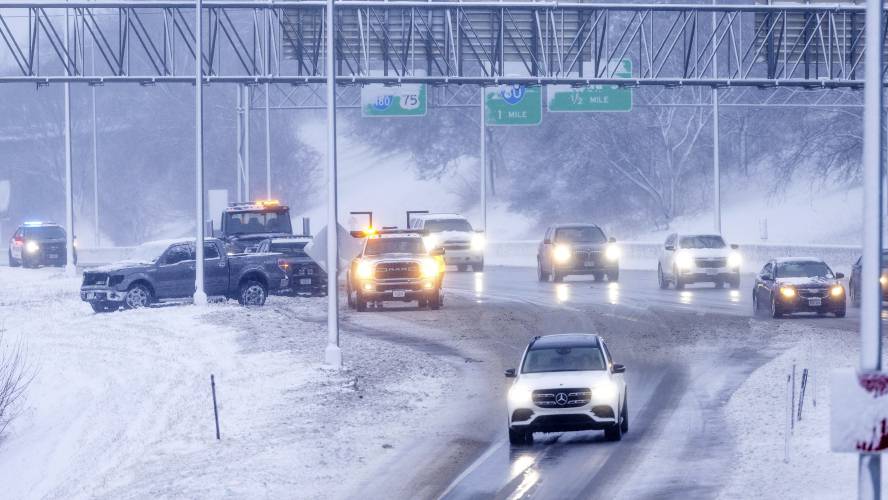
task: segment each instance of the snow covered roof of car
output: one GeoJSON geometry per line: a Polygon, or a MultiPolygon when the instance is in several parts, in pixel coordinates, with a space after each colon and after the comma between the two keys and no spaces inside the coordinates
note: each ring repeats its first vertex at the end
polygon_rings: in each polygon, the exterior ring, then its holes
{"type": "Polygon", "coordinates": [[[600,227],[599,225],[591,223],[582,223],[578,222],[576,223],[562,223],[554,224],[552,227],[557,229],[558,228],[583,227],[600,227]]]}
{"type": "Polygon", "coordinates": [[[812,262],[823,263],[824,261],[823,259],[816,257],[787,257],[783,258],[778,258],[774,261],[780,264],[786,263],[805,262],[812,262]]]}
{"type": "MultiPolygon", "coordinates": [[[[181,237],[179,238],[165,239],[149,241],[143,243],[139,246],[162,246],[164,245],[169,246],[175,244],[189,243],[193,243],[196,241],[196,237],[181,237]]],[[[215,241],[218,239],[210,237],[206,237],[205,242],[215,241]]]]}
{"type": "Polygon", "coordinates": [[[594,334],[571,333],[565,334],[555,334],[542,336],[536,339],[533,343],[533,348],[550,348],[569,347],[590,346],[599,347],[599,337],[594,334]]]}

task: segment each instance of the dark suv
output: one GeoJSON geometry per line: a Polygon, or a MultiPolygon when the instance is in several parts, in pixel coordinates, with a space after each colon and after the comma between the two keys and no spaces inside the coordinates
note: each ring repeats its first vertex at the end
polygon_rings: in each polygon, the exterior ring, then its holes
{"type": "Polygon", "coordinates": [[[601,281],[605,276],[612,282],[619,280],[619,270],[620,250],[614,238],[607,238],[601,227],[591,224],[562,224],[549,227],[538,249],[537,259],[538,281],[547,281],[550,277],[553,282],[560,282],[565,277],[571,275],[593,275],[596,281],[601,281]]]}
{"type": "Polygon", "coordinates": [[[257,253],[279,253],[283,255],[278,260],[279,267],[283,269],[289,278],[289,288],[281,290],[281,293],[292,295],[327,295],[327,277],[326,273],[315,260],[305,252],[306,245],[312,241],[312,236],[290,236],[292,237],[270,238],[263,241],[257,247],[257,253]]]}
{"type": "MultiPolygon", "coordinates": [[[[9,241],[8,256],[8,262],[11,267],[38,267],[42,265],[63,266],[67,264],[66,232],[60,225],[50,222],[27,222],[19,226],[9,241]]],[[[75,265],[77,262],[76,245],[73,251],[75,265]]]]}

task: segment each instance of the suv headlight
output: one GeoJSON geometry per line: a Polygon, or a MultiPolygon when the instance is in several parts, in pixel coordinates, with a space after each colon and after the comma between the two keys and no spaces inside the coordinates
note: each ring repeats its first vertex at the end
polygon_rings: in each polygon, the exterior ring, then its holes
{"type": "Polygon", "coordinates": [[[37,242],[33,241],[28,241],[25,246],[25,250],[29,253],[34,253],[38,251],[40,247],[39,246],[37,242]]]}
{"type": "Polygon", "coordinates": [[[616,384],[612,382],[608,382],[592,387],[592,393],[593,397],[602,399],[610,401],[616,398],[618,390],[616,384]]]}
{"type": "Polygon", "coordinates": [[[554,247],[553,252],[553,259],[558,263],[565,263],[569,261],[571,257],[571,249],[569,245],[563,244],[559,244],[554,247]]]}
{"type": "Polygon", "coordinates": [[[374,272],[373,265],[366,261],[361,261],[357,267],[357,275],[359,279],[369,279],[373,278],[374,272]]]}
{"type": "Polygon", "coordinates": [[[479,233],[472,234],[471,245],[471,250],[476,251],[481,251],[485,248],[486,244],[486,239],[484,235],[479,233]]]}
{"type": "Polygon", "coordinates": [[[830,292],[833,297],[839,297],[843,295],[844,293],[844,289],[842,285],[835,285],[831,288],[830,292]]]}
{"type": "Polygon", "coordinates": [[[421,273],[424,278],[433,278],[437,276],[439,269],[439,264],[432,258],[422,259],[420,266],[421,266],[421,273]]]}
{"type": "Polygon", "coordinates": [[[605,251],[605,255],[607,259],[611,261],[615,261],[619,259],[621,255],[621,249],[615,244],[611,243],[607,245],[605,251]]]}
{"type": "Polygon", "coordinates": [[[513,406],[530,406],[532,403],[532,392],[528,387],[517,385],[513,385],[510,389],[508,395],[509,402],[513,406]]]}
{"type": "Polygon", "coordinates": [[[680,250],[675,256],[675,260],[676,266],[680,269],[688,269],[692,268],[694,264],[694,260],[692,255],[688,251],[684,250],[680,250]]]}
{"type": "Polygon", "coordinates": [[[780,288],[780,292],[783,297],[789,299],[795,297],[796,293],[795,289],[791,287],[787,286],[783,286],[780,288]]]}
{"type": "Polygon", "coordinates": [[[730,268],[737,268],[741,266],[742,262],[742,256],[737,252],[731,252],[728,256],[727,263],[730,268]]]}

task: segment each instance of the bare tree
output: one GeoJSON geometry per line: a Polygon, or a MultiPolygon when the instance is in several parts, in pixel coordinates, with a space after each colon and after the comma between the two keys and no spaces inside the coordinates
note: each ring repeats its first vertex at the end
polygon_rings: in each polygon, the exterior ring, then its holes
{"type": "Polygon", "coordinates": [[[26,391],[34,376],[34,372],[30,368],[27,362],[25,348],[21,341],[11,344],[5,341],[4,330],[0,327],[0,436],[19,414],[21,405],[25,398],[26,391]]]}

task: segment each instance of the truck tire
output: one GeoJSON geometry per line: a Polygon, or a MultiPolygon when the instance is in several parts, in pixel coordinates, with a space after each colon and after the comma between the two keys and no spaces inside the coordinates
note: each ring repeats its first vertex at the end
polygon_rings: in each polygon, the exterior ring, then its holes
{"type": "Polygon", "coordinates": [[[361,295],[360,291],[357,291],[355,295],[356,295],[355,300],[355,307],[356,311],[361,312],[365,312],[367,309],[367,302],[361,295]]]}
{"type": "Polygon", "coordinates": [[[118,303],[112,302],[106,302],[90,302],[90,305],[95,313],[107,313],[116,311],[119,307],[118,303]]]}
{"type": "Polygon", "coordinates": [[[439,310],[441,307],[443,301],[442,300],[440,288],[435,294],[428,299],[429,308],[433,310],[439,310]]]}
{"type": "Polygon", "coordinates": [[[608,282],[618,282],[619,280],[619,269],[615,269],[617,270],[610,271],[606,273],[608,282]]]}
{"type": "Polygon", "coordinates": [[[473,271],[476,272],[483,272],[484,268],[484,265],[483,260],[482,262],[475,264],[472,265],[473,271]]]}
{"type": "Polygon", "coordinates": [[[549,278],[549,275],[543,269],[541,261],[539,257],[537,259],[537,269],[538,281],[541,282],[547,282],[549,278]]]}
{"type": "Polygon", "coordinates": [[[12,250],[8,251],[8,263],[9,267],[19,267],[22,263],[18,262],[12,257],[11,251],[12,250]]]}
{"type": "Polygon", "coordinates": [[[350,282],[347,277],[346,289],[347,303],[348,308],[353,309],[355,308],[355,301],[353,297],[350,282]]]}
{"type": "Polygon", "coordinates": [[[245,306],[263,306],[267,298],[267,288],[260,281],[250,279],[241,283],[238,295],[238,303],[245,306]]]}
{"type": "Polygon", "coordinates": [[[144,284],[136,283],[129,287],[123,301],[123,305],[125,309],[136,309],[146,307],[152,303],[152,293],[144,284]]]}

